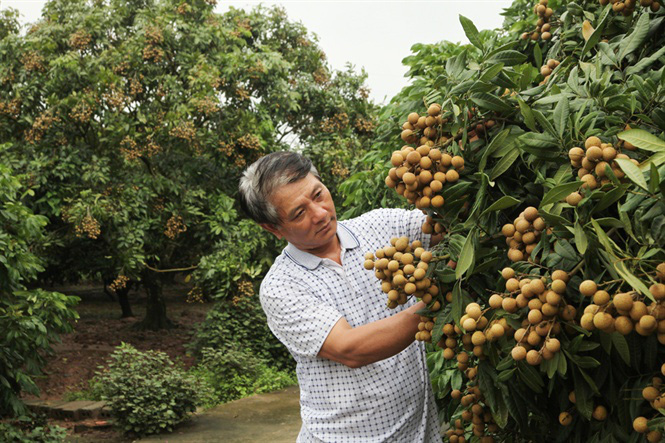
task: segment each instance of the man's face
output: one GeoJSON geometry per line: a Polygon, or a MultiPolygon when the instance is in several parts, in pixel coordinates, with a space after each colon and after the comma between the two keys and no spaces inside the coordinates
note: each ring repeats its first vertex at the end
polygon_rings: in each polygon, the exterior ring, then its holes
{"type": "Polygon", "coordinates": [[[305,178],[283,186],[274,191],[270,200],[277,210],[281,221],[279,225],[261,225],[279,238],[284,238],[299,249],[305,251],[315,253],[325,249],[335,239],[337,228],[336,213],[334,204],[329,191],[314,175],[308,174],[305,178]]]}

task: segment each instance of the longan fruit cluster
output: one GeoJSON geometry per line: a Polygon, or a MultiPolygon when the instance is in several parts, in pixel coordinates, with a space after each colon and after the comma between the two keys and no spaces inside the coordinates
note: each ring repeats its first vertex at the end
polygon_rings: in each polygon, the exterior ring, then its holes
{"type": "Polygon", "coordinates": [[[535,41],[540,38],[543,40],[550,40],[552,36],[551,31],[551,26],[549,22],[553,14],[553,10],[547,6],[548,4],[548,0],[540,0],[534,7],[534,12],[538,17],[537,25],[534,31],[530,34],[526,32],[521,35],[522,40],[526,40],[530,38],[535,41]]]}
{"type": "Polygon", "coordinates": [[[434,327],[434,323],[435,319],[430,317],[420,316],[420,321],[418,325],[418,331],[415,336],[415,339],[419,341],[431,342],[431,332],[434,327]]]}
{"type": "Polygon", "coordinates": [[[655,300],[647,305],[648,298],[641,299],[636,291],[618,293],[611,297],[607,291],[601,290],[593,280],[585,280],[580,285],[579,290],[582,295],[592,298],[592,303],[586,307],[580,321],[582,327],[590,331],[598,329],[608,333],[617,332],[623,335],[629,335],[633,330],[642,336],[648,336],[656,332],[659,343],[665,345],[665,283],[654,283],[649,289],[655,300]]]}
{"type": "Polygon", "coordinates": [[[559,66],[560,62],[557,60],[553,59],[549,59],[540,69],[541,76],[542,74],[544,78],[541,84],[542,84],[546,83],[555,68],[559,66]]]}
{"type": "Polygon", "coordinates": [[[397,193],[404,196],[410,204],[415,204],[418,209],[439,208],[445,203],[441,192],[445,183],[454,183],[458,181],[460,176],[460,171],[464,169],[464,159],[460,156],[453,156],[425,144],[416,148],[406,145],[399,151],[392,152],[391,161],[393,167],[384,181],[387,186],[395,189],[397,193]]]}
{"type": "Polygon", "coordinates": [[[447,122],[441,115],[442,110],[439,104],[433,103],[428,108],[426,116],[421,116],[417,113],[413,112],[408,115],[407,120],[402,126],[401,138],[406,143],[416,144],[419,141],[420,146],[429,143],[433,145],[439,134],[437,128],[447,122]]]}
{"type": "Polygon", "coordinates": [[[452,426],[446,433],[449,442],[457,442],[466,441],[465,435],[466,423],[471,423],[473,436],[479,439],[480,442],[487,443],[493,443],[495,440],[494,436],[490,435],[499,432],[499,427],[495,422],[490,408],[485,403],[485,399],[482,393],[478,387],[474,386],[467,386],[466,394],[459,390],[453,390],[450,395],[454,400],[458,400],[465,409],[461,414],[461,417],[453,422],[454,430],[452,426]]]}
{"type": "Polygon", "coordinates": [[[527,207],[514,221],[512,224],[505,224],[502,228],[502,233],[506,238],[506,242],[509,247],[508,258],[513,262],[521,261],[530,256],[540,239],[541,233],[548,228],[544,220],[539,216],[537,208],[533,207],[527,207]]]}
{"type": "MultiPolygon", "coordinates": [[[[596,405],[592,412],[592,416],[595,420],[599,421],[603,421],[607,419],[608,415],[608,411],[606,406],[602,405],[596,405]]],[[[571,413],[567,411],[564,411],[559,414],[559,423],[563,426],[567,426],[571,424],[573,420],[573,417],[571,413]]],[[[570,402],[574,404],[576,403],[576,399],[575,392],[571,391],[568,397],[570,402]]]]}
{"type": "MultiPolygon", "coordinates": [[[[444,325],[442,331],[444,336],[438,344],[443,350],[443,357],[448,360],[457,359],[458,369],[470,379],[475,378],[475,373],[469,367],[470,356],[467,352],[459,351],[457,342],[461,339],[463,350],[471,353],[479,359],[485,359],[484,344],[498,340],[503,336],[513,332],[505,318],[490,321],[484,314],[487,310],[483,311],[478,303],[469,303],[465,309],[465,313],[460,319],[461,328],[453,323],[444,325]]],[[[452,293],[448,293],[445,298],[452,300],[452,293]]]]}
{"type": "MultiPolygon", "coordinates": [[[[603,6],[611,3],[613,11],[617,13],[620,13],[626,16],[632,15],[635,10],[637,6],[637,0],[599,0],[599,3],[603,6]]],[[[649,7],[652,12],[657,12],[660,8],[660,3],[656,1],[650,0],[640,0],[640,5],[644,7],[649,7]]]]}
{"type": "MultiPolygon", "coordinates": [[[[614,159],[628,159],[639,166],[638,160],[630,159],[626,154],[620,153],[610,144],[604,143],[597,136],[591,136],[585,140],[585,149],[578,147],[574,147],[570,149],[568,154],[571,164],[574,168],[578,168],[577,175],[584,183],[581,187],[582,190],[592,190],[611,182],[606,175],[606,166],[609,166],[616,177],[620,180],[624,178],[625,174],[614,159]]],[[[578,190],[570,194],[565,198],[566,202],[572,206],[577,206],[584,196],[578,190]]]]}
{"type": "MultiPolygon", "coordinates": [[[[414,295],[429,305],[439,293],[439,289],[436,283],[426,276],[428,264],[433,258],[432,253],[424,249],[420,241],[409,242],[407,237],[394,238],[390,239],[390,246],[379,249],[374,253],[370,252],[365,254],[364,268],[368,270],[375,270],[375,276],[382,281],[381,286],[384,293],[388,294],[388,301],[387,305],[391,310],[400,305],[405,304],[410,296],[414,295]]],[[[441,309],[441,302],[437,300],[429,308],[432,312],[441,309]]]]}
{"type": "Polygon", "coordinates": [[[493,294],[489,300],[490,307],[497,309],[502,309],[510,313],[514,313],[523,308],[528,308],[527,316],[523,321],[521,327],[514,332],[515,346],[511,351],[511,355],[515,361],[526,360],[530,365],[537,366],[544,360],[551,360],[561,348],[561,343],[555,336],[561,332],[561,320],[570,321],[575,318],[576,310],[574,306],[567,304],[564,298],[569,277],[565,271],[559,270],[552,271],[550,284],[547,277],[531,278],[525,276],[518,279],[513,269],[508,267],[502,270],[502,277],[506,280],[505,287],[510,295],[493,294]]]}
{"type": "MultiPolygon", "coordinates": [[[[665,386],[662,379],[659,377],[654,377],[651,384],[647,385],[642,391],[642,396],[656,411],[665,408],[665,386]]],[[[647,418],[643,416],[639,416],[633,420],[633,428],[636,432],[646,434],[646,438],[648,442],[653,443],[661,442],[663,435],[661,430],[656,429],[649,431],[647,418]]],[[[661,374],[665,377],[665,362],[661,367],[661,374]]]]}
{"type": "Polygon", "coordinates": [[[423,233],[428,234],[432,234],[436,233],[437,234],[441,233],[445,231],[445,227],[437,221],[435,221],[429,214],[422,226],[423,233]]]}

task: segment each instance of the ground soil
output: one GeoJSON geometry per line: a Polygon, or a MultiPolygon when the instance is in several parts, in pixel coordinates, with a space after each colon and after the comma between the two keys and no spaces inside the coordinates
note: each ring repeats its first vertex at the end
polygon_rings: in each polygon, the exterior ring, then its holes
{"type": "MultiPolygon", "coordinates": [[[[187,303],[187,297],[190,287],[183,284],[175,284],[164,289],[164,293],[167,303],[167,315],[176,325],[175,329],[156,331],[141,331],[133,328],[134,324],[142,319],[145,313],[145,295],[143,290],[134,291],[129,294],[135,318],[120,319],[121,310],[118,303],[105,294],[101,285],[82,285],[74,287],[58,287],[52,289],[66,294],[79,296],[81,300],[76,309],[80,317],[74,327],[74,332],[61,336],[62,342],[54,345],[54,355],[48,357],[48,362],[44,370],[44,375],[36,380],[41,393],[39,398],[45,400],[63,399],[68,392],[79,391],[87,388],[88,382],[114,349],[123,342],[128,343],[140,350],[159,350],[165,352],[175,361],[179,361],[187,368],[194,364],[194,359],[188,355],[185,345],[191,342],[197,324],[204,320],[205,314],[212,304],[208,303],[187,303]]],[[[81,435],[72,435],[73,441],[129,441],[114,432],[107,430],[94,431],[81,435]]],[[[74,424],[60,421],[53,423],[72,429],[74,424]]],[[[35,397],[26,395],[26,399],[35,397]]]]}

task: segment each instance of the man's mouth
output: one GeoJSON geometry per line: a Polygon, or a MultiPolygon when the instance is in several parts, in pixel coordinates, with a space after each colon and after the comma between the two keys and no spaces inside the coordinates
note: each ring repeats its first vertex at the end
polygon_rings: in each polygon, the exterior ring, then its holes
{"type": "Polygon", "coordinates": [[[317,234],[322,232],[329,228],[334,220],[335,220],[335,218],[331,218],[322,228],[317,231],[317,234]]]}

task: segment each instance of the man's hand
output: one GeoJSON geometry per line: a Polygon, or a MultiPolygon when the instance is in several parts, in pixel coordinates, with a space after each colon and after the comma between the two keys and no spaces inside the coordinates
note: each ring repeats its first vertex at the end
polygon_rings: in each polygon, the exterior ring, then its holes
{"type": "Polygon", "coordinates": [[[407,347],[414,341],[420,319],[415,313],[426,306],[422,301],[415,305],[390,317],[364,325],[352,328],[343,317],[334,326],[320,349],[318,356],[341,363],[352,368],[356,368],[376,362],[396,355],[407,347]]]}

